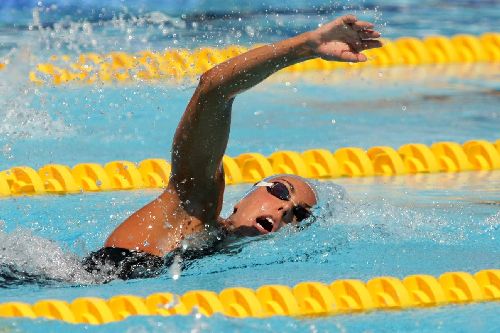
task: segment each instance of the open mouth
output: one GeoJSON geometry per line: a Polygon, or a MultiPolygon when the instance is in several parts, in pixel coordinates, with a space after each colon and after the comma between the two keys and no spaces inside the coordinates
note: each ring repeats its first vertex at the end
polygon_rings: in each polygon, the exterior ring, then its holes
{"type": "Polygon", "coordinates": [[[256,219],[257,226],[258,224],[263,229],[268,232],[270,232],[273,230],[274,222],[271,217],[260,217],[256,219]]]}

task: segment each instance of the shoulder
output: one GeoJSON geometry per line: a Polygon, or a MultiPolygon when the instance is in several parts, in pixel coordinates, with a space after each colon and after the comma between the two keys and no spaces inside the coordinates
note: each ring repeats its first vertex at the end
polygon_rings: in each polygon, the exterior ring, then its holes
{"type": "Polygon", "coordinates": [[[172,179],[167,188],[161,197],[176,201],[179,207],[187,214],[209,224],[218,219],[222,208],[223,196],[225,188],[224,174],[221,167],[220,171],[211,180],[210,178],[201,180],[193,179],[188,179],[180,181],[172,179]]]}

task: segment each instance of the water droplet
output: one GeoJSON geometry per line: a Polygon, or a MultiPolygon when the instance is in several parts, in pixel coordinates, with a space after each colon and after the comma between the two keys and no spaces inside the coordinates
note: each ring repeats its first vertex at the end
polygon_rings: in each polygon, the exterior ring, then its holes
{"type": "Polygon", "coordinates": [[[12,159],[13,157],[12,153],[11,155],[12,149],[12,148],[9,144],[5,144],[2,148],[1,151],[4,156],[8,159],[12,159]]]}
{"type": "Polygon", "coordinates": [[[198,306],[194,306],[192,310],[193,313],[195,313],[195,318],[198,320],[202,318],[202,314],[200,313],[199,308],[198,306]]]}
{"type": "Polygon", "coordinates": [[[403,111],[406,111],[407,109],[406,105],[403,105],[402,108],[403,111]]]}
{"type": "Polygon", "coordinates": [[[166,303],[163,307],[166,309],[171,309],[180,304],[180,299],[178,295],[174,295],[171,301],[172,302],[166,303]]]}
{"type": "Polygon", "coordinates": [[[177,254],[174,258],[172,265],[169,267],[169,271],[171,275],[173,280],[178,280],[180,276],[181,272],[181,264],[182,260],[180,256],[178,255],[177,254]]]}

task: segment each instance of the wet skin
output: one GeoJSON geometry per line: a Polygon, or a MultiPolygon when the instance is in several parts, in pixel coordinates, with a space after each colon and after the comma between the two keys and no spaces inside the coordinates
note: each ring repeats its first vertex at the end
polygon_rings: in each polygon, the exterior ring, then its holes
{"type": "Polygon", "coordinates": [[[283,175],[266,180],[270,183],[279,182],[285,185],[288,189],[291,196],[290,200],[283,200],[269,193],[265,187],[256,187],[236,204],[233,210],[233,214],[226,219],[220,221],[225,229],[236,234],[246,236],[254,236],[271,232],[275,232],[288,224],[295,224],[299,223],[294,213],[294,206],[300,206],[310,210],[317,202],[316,195],[309,185],[298,177],[294,177],[283,175]]]}
{"type": "Polygon", "coordinates": [[[279,42],[253,49],[218,65],[203,74],[176,130],[172,148],[172,171],[168,186],[160,196],[134,213],[115,229],[105,242],[104,246],[138,250],[161,256],[179,247],[183,239],[194,233],[222,227],[239,235],[255,235],[278,231],[284,225],[294,222],[293,207],[299,205],[307,209],[317,203],[314,193],[306,182],[295,176],[280,176],[270,181],[279,181],[288,186],[291,196],[290,200],[282,200],[274,196],[264,187],[255,188],[235,206],[235,212],[225,220],[220,217],[225,185],[222,159],[228,142],[233,101],[238,94],[256,85],[278,70],[309,59],[320,58],[331,61],[362,62],[368,59],[360,51],[381,46],[380,33],[374,30],[372,23],[360,21],[352,15],[346,15],[323,25],[319,28],[279,42]]]}

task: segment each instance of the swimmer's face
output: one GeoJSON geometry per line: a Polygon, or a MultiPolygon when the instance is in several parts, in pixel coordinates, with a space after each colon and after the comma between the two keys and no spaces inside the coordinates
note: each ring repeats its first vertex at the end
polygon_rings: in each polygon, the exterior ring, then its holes
{"type": "Polygon", "coordinates": [[[255,185],[253,190],[235,205],[233,214],[226,219],[223,224],[228,230],[244,236],[253,236],[277,231],[284,226],[288,224],[297,224],[302,220],[309,217],[311,208],[317,203],[316,195],[310,186],[300,177],[283,175],[273,178],[255,185]]]}

